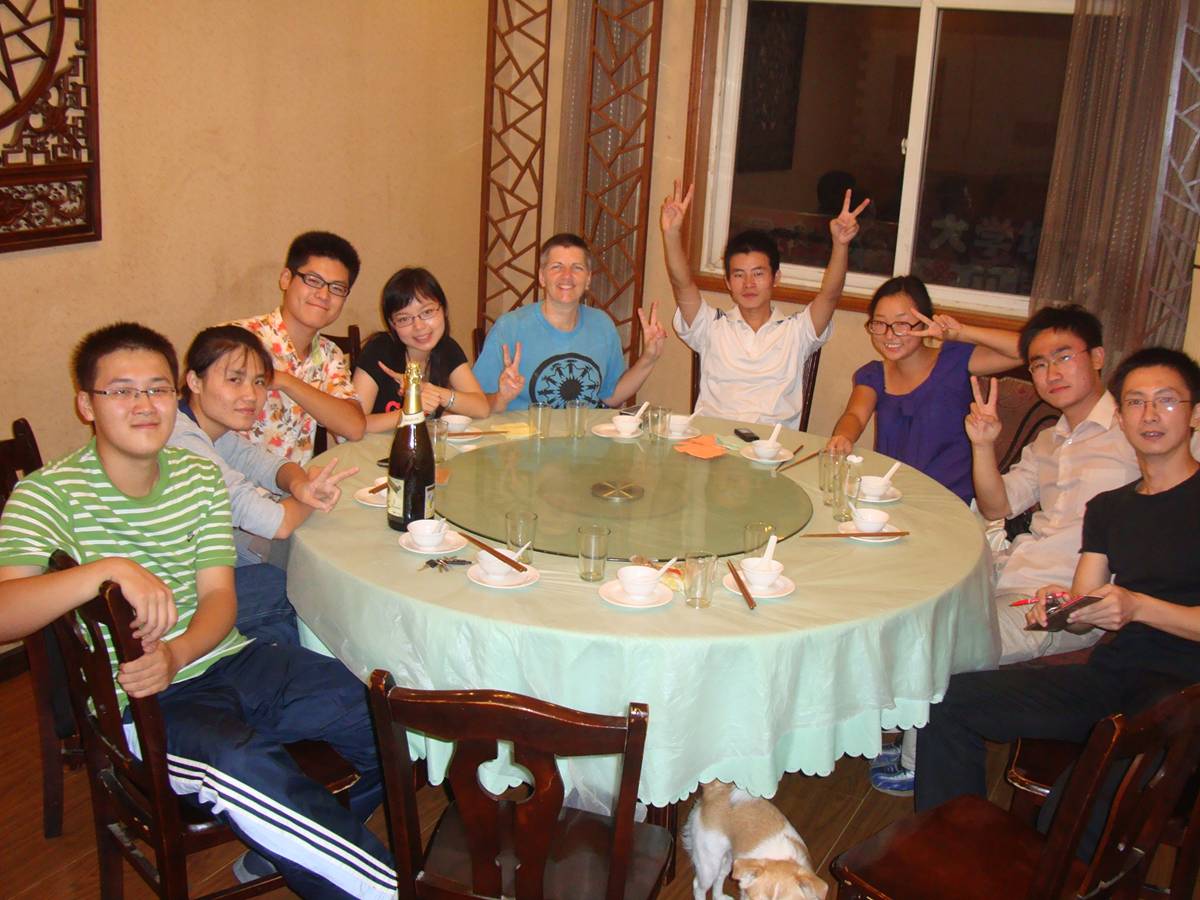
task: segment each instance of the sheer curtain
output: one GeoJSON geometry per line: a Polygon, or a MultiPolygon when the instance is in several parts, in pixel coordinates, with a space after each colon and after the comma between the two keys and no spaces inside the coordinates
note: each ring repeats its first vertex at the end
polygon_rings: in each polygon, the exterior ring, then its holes
{"type": "Polygon", "coordinates": [[[1196,151],[1197,119],[1196,36],[1187,21],[1195,22],[1199,0],[1077,0],[1043,232],[1031,298],[1031,310],[1059,302],[1078,302],[1100,316],[1111,360],[1152,342],[1180,347],[1186,326],[1198,223],[1195,189],[1200,158],[1196,151]]]}

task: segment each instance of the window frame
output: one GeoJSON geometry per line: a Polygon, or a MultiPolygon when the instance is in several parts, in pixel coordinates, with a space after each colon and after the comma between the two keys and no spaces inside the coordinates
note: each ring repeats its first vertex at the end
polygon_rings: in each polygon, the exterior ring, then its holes
{"type": "MultiPolygon", "coordinates": [[[[697,282],[703,289],[724,290],[722,251],[728,238],[748,0],[702,0],[697,4],[685,173],[697,184],[696,223],[689,240],[693,260],[698,260],[697,282]]],[[[919,14],[912,97],[907,133],[903,141],[905,159],[893,276],[910,272],[932,102],[940,13],[946,9],[1072,15],[1075,0],[790,0],[794,2],[851,6],[881,6],[917,9],[919,14]]],[[[1010,322],[1028,315],[1029,296],[929,284],[932,299],[940,307],[968,313],[981,322],[1010,322]]],[[[819,289],[822,268],[785,263],[781,267],[781,282],[775,293],[780,299],[806,301],[819,289]]],[[[869,297],[889,276],[849,272],[844,289],[849,297],[869,297]]],[[[851,302],[841,308],[855,308],[861,305],[851,302]]]]}

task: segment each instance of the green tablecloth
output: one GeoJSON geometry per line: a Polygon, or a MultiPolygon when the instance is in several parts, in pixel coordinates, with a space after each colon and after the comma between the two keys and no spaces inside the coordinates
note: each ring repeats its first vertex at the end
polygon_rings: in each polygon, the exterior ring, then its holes
{"type": "MultiPolygon", "coordinates": [[[[344,495],[333,513],[313,515],[292,537],[288,591],[310,634],[365,679],[376,666],[390,669],[402,685],[436,689],[484,687],[515,691],[590,712],[622,715],[631,699],[648,703],[650,718],[639,798],[658,806],[684,798],[702,782],[715,778],[736,783],[753,794],[771,797],[783,772],[828,773],[842,754],[872,755],[880,749],[880,727],[920,725],[927,721],[929,704],[940,699],[952,672],[991,666],[998,656],[991,619],[989,559],[978,518],[959,499],[924,475],[904,466],[893,479],[904,499],[887,506],[894,524],[913,533],[894,543],[870,545],[846,539],[786,539],[776,551],[798,588],[792,595],[748,609],[740,597],[718,586],[708,610],[687,609],[678,593],[667,606],[646,610],[617,609],[600,600],[596,586],[578,580],[573,559],[540,553],[533,557],[542,579],[528,589],[500,591],[470,583],[461,568],[446,574],[418,567],[424,559],[401,549],[381,510],[362,507],[350,496],[381,473],[374,461],[388,450],[387,436],[375,436],[328,452],[363,471],[343,483],[344,495]]],[[[564,767],[566,785],[603,802],[615,785],[614,763],[583,758],[564,767]]],[[[808,491],[816,512],[805,531],[832,531],[835,526],[816,489],[816,459],[784,472],[808,491]]],[[[439,781],[446,765],[446,748],[415,738],[413,748],[428,758],[431,779],[439,781]]],[[[729,436],[734,423],[698,419],[704,431],[729,436]]],[[[866,452],[865,473],[882,474],[890,460],[866,452]]],[[[789,441],[816,449],[824,439],[792,434],[789,441]]],[[[516,781],[496,773],[496,784],[516,781]]]]}

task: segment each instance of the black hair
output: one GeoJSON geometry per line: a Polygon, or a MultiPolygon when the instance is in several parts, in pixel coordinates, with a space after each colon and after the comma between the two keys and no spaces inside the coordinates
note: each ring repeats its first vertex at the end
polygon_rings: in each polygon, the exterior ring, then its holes
{"type": "Polygon", "coordinates": [[[438,281],[427,269],[420,267],[405,267],[393,274],[382,289],[380,306],[386,333],[399,349],[403,359],[407,362],[407,348],[391,324],[391,316],[414,303],[425,299],[435,301],[441,308],[445,325],[442,337],[430,352],[428,362],[428,381],[439,386],[448,386],[450,373],[446,366],[446,356],[451,341],[448,303],[443,289],[438,281]]]}
{"type": "MultiPolygon", "coordinates": [[[[204,329],[196,335],[186,353],[184,363],[184,372],[193,372],[202,380],[211,366],[226,355],[241,350],[243,358],[256,357],[261,364],[267,383],[273,379],[274,369],[272,357],[255,334],[237,325],[222,325],[204,329]]],[[[191,392],[185,377],[181,389],[184,398],[190,398],[191,392]]]]}
{"type": "Polygon", "coordinates": [[[902,294],[909,296],[914,302],[917,310],[923,315],[931,319],[934,314],[934,309],[927,287],[921,279],[912,275],[894,277],[886,281],[876,289],[869,303],[867,310],[867,318],[872,319],[880,301],[886,297],[902,294]]]}
{"type": "Polygon", "coordinates": [[[1176,372],[1184,381],[1192,401],[1200,400],[1200,366],[1187,354],[1181,351],[1159,346],[1154,346],[1141,349],[1131,354],[1120,363],[1114,371],[1109,382],[1109,390],[1119,403],[1124,382],[1132,372],[1138,369],[1153,367],[1164,367],[1176,372]]]}
{"type": "Polygon", "coordinates": [[[724,269],[727,279],[730,272],[730,261],[733,256],[739,254],[758,252],[765,254],[769,259],[771,270],[773,275],[779,271],[780,263],[780,254],[777,242],[771,235],[762,230],[752,229],[741,232],[728,240],[724,253],[724,269]]]}
{"type": "Polygon", "coordinates": [[[551,250],[557,247],[574,248],[581,249],[584,253],[589,272],[594,269],[594,259],[590,248],[586,240],[577,234],[564,232],[556,234],[544,241],[539,252],[539,266],[544,266],[551,250]]]}
{"type": "Polygon", "coordinates": [[[1044,307],[1033,314],[1023,326],[1019,335],[1018,348],[1023,361],[1029,364],[1029,349],[1033,340],[1044,331],[1061,331],[1075,335],[1084,342],[1087,350],[1103,346],[1103,332],[1101,323],[1095,315],[1078,304],[1065,305],[1044,307]]]}
{"type": "Polygon", "coordinates": [[[292,242],[288,249],[285,265],[288,269],[294,272],[314,257],[320,257],[334,259],[344,265],[348,272],[348,287],[352,287],[359,273],[360,267],[360,258],[354,247],[345,239],[333,233],[322,231],[310,231],[299,235],[292,242]]]}
{"type": "Polygon", "coordinates": [[[178,360],[173,345],[165,336],[141,324],[129,322],[118,322],[87,334],[75,347],[71,362],[74,380],[78,390],[91,391],[95,386],[95,379],[100,360],[107,355],[124,350],[144,350],[161,354],[168,364],[173,384],[178,384],[178,360]]]}

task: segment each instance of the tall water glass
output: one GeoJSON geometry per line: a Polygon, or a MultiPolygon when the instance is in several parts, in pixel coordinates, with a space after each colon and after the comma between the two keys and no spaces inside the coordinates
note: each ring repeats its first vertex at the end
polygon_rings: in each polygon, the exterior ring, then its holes
{"type": "Polygon", "coordinates": [[[697,609],[708,608],[711,604],[711,598],[716,571],[717,556],[709,551],[693,551],[686,554],[684,564],[684,588],[685,604],[689,607],[697,609]]]}
{"type": "Polygon", "coordinates": [[[585,436],[586,432],[585,428],[587,416],[587,411],[591,408],[587,402],[582,400],[573,400],[566,403],[567,436],[571,438],[580,438],[585,436]]]}
{"type": "Polygon", "coordinates": [[[550,428],[551,405],[543,403],[533,403],[528,407],[529,423],[532,437],[536,439],[548,437],[550,428]]]}
{"type": "MultiPolygon", "coordinates": [[[[506,545],[508,549],[514,551],[535,539],[538,516],[535,512],[524,510],[513,510],[506,513],[506,545]]],[[[531,548],[527,548],[520,556],[519,561],[528,565],[531,561],[531,548]]]]}
{"type": "Polygon", "coordinates": [[[578,566],[580,578],[585,581],[594,582],[603,580],[607,556],[607,552],[610,529],[604,526],[595,524],[578,527],[578,566]]]}
{"type": "Polygon", "coordinates": [[[446,459],[447,443],[447,437],[449,430],[449,423],[443,419],[439,418],[431,420],[430,425],[431,435],[433,439],[433,446],[435,463],[440,464],[444,463],[446,459]]]}
{"type": "Polygon", "coordinates": [[[834,490],[832,494],[832,511],[834,520],[838,522],[847,522],[852,520],[853,516],[852,504],[857,503],[861,493],[861,473],[858,466],[843,460],[838,476],[834,480],[834,490]]]}
{"type": "Polygon", "coordinates": [[[833,494],[837,480],[845,458],[844,451],[825,448],[820,451],[818,456],[819,468],[819,488],[822,494],[823,504],[827,506],[832,505],[833,494]]]}
{"type": "Polygon", "coordinates": [[[653,440],[661,439],[666,429],[667,418],[670,414],[670,410],[664,406],[648,406],[645,416],[646,425],[649,436],[653,440]]]}

